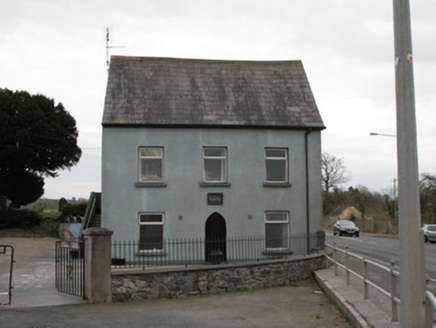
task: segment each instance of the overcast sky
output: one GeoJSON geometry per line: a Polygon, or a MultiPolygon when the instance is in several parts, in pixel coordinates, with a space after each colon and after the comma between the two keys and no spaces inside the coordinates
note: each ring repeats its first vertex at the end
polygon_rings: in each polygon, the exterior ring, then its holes
{"type": "MultiPolygon", "coordinates": [[[[393,180],[396,176],[396,139],[389,137],[369,137],[370,131],[396,135],[395,108],[395,92],[392,0],[156,0],[133,1],[129,0],[0,0],[0,88],[40,93],[62,103],[76,119],[80,135],[79,144],[83,151],[80,163],[69,171],[61,171],[58,178],[45,180],[45,198],[76,197],[88,198],[90,191],[101,191],[101,123],[107,78],[106,55],[106,27],[110,29],[110,45],[122,47],[109,49],[112,55],[248,60],[302,60],[319,109],[327,129],[322,132],[323,151],[343,159],[352,179],[342,187],[365,185],[373,191],[388,192],[393,186],[393,180]]],[[[410,0],[411,4],[419,160],[420,173],[436,174],[435,132],[436,106],[436,6],[434,0],[410,0]]]]}

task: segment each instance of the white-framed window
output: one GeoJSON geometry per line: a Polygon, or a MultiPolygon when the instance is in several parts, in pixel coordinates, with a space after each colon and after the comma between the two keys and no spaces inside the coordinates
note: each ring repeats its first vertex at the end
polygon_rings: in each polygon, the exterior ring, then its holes
{"type": "Polygon", "coordinates": [[[163,147],[140,147],[138,152],[139,160],[139,183],[158,183],[163,182],[163,162],[164,156],[163,147]]]}
{"type": "Polygon", "coordinates": [[[163,251],[163,239],[164,217],[164,213],[139,213],[139,252],[159,252],[163,251]]]}
{"type": "Polygon", "coordinates": [[[203,160],[204,164],[203,177],[203,181],[209,183],[223,183],[227,182],[227,147],[203,147],[203,160]]]}
{"type": "Polygon", "coordinates": [[[269,211],[265,213],[265,241],[267,250],[289,250],[289,212],[283,211],[269,211]]]}
{"type": "Polygon", "coordinates": [[[285,183],[289,182],[288,175],[288,148],[265,148],[265,154],[266,176],[266,183],[285,183]]]}

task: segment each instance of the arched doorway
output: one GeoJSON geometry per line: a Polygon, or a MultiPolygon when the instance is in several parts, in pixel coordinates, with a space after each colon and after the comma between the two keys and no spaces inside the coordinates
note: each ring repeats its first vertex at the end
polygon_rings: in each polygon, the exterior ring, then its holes
{"type": "Polygon", "coordinates": [[[215,212],[207,219],[205,227],[205,258],[206,262],[219,262],[227,260],[226,253],[226,223],[224,218],[219,214],[215,212]]]}

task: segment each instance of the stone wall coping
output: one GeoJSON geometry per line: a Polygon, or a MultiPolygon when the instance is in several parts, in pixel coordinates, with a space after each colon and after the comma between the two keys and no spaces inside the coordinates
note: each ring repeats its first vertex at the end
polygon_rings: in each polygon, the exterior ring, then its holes
{"type": "Polygon", "coordinates": [[[195,265],[183,266],[183,265],[159,267],[148,267],[143,269],[137,268],[118,268],[112,269],[111,274],[113,276],[133,275],[156,274],[162,274],[178,272],[184,272],[205,271],[229,269],[229,268],[250,267],[262,266],[286,263],[306,261],[324,257],[326,255],[325,251],[318,252],[320,253],[303,256],[284,259],[278,259],[257,261],[243,262],[228,264],[195,265]]]}
{"type": "Polygon", "coordinates": [[[85,236],[111,236],[113,233],[113,231],[108,229],[95,227],[93,227],[82,231],[82,235],[85,236]]]}

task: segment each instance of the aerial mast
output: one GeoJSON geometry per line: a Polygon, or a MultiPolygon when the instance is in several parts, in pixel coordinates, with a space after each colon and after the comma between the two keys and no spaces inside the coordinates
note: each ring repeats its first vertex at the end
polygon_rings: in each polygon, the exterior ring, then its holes
{"type": "Polygon", "coordinates": [[[106,29],[106,51],[107,59],[106,63],[107,65],[107,69],[109,72],[110,64],[110,49],[113,48],[123,48],[123,46],[114,46],[110,45],[110,30],[108,26],[106,29]]]}
{"type": "Polygon", "coordinates": [[[107,28],[106,31],[106,46],[107,60],[106,62],[107,66],[107,70],[109,70],[110,61],[109,54],[109,48],[110,48],[109,44],[110,40],[110,35],[109,28],[107,28]]]}

